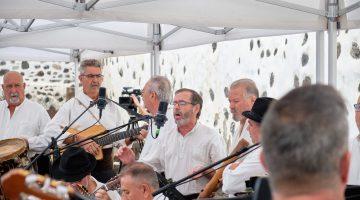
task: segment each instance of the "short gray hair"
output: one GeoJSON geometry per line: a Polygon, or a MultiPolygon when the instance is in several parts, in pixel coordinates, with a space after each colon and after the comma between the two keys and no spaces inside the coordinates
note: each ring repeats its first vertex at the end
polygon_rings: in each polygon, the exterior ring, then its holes
{"type": "Polygon", "coordinates": [[[148,82],[149,86],[148,88],[149,92],[155,92],[158,97],[160,101],[170,102],[172,97],[172,90],[170,82],[165,76],[153,76],[148,82]]]}
{"type": "Polygon", "coordinates": [[[306,86],[292,90],[277,102],[271,106],[264,119],[261,128],[263,148],[266,163],[269,168],[271,186],[275,191],[292,195],[332,187],[334,181],[339,180],[340,161],[347,150],[348,127],[347,120],[347,110],[344,101],[339,93],[332,86],[318,85],[306,86]]]}
{"type": "Polygon", "coordinates": [[[245,97],[249,97],[250,95],[254,95],[257,99],[259,96],[259,92],[257,87],[254,81],[250,79],[244,78],[245,79],[240,79],[235,81],[231,84],[230,89],[236,88],[239,87],[244,87],[245,89],[246,94],[244,94],[245,97]]]}
{"type": "Polygon", "coordinates": [[[120,178],[124,177],[125,176],[129,176],[134,179],[138,181],[142,181],[149,185],[155,190],[157,190],[159,188],[159,184],[156,172],[154,170],[152,167],[144,163],[140,162],[135,162],[125,166],[120,173],[120,178]]]}
{"type": "Polygon", "coordinates": [[[86,67],[97,67],[101,69],[102,69],[102,67],[101,62],[95,59],[85,59],[87,60],[83,60],[80,65],[79,70],[79,72],[80,74],[84,73],[86,67]]]}

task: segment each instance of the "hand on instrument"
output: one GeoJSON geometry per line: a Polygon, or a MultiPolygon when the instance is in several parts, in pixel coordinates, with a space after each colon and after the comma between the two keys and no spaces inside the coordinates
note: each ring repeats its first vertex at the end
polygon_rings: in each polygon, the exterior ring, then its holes
{"type": "Polygon", "coordinates": [[[97,200],[111,200],[111,199],[108,195],[106,191],[102,189],[98,189],[100,190],[96,191],[95,196],[97,200]]]}
{"type": "MultiPolygon", "coordinates": [[[[193,168],[192,169],[190,172],[190,174],[192,174],[198,171],[204,167],[205,166],[199,165],[193,168]]],[[[194,175],[194,179],[197,179],[201,177],[206,173],[204,172],[203,172],[199,174],[195,176],[194,175]]]]}
{"type": "MultiPolygon", "coordinates": [[[[95,156],[101,151],[101,148],[97,143],[93,142],[95,141],[91,142],[88,140],[81,143],[80,144],[85,151],[95,156]]],[[[77,134],[76,140],[79,141],[84,139],[84,138],[78,135],[77,134]]]]}
{"type": "Polygon", "coordinates": [[[151,115],[140,103],[136,96],[133,94],[132,93],[131,97],[134,103],[134,104],[138,109],[140,114],[143,115],[151,115]]]}
{"type": "Polygon", "coordinates": [[[122,161],[122,163],[126,165],[127,164],[129,164],[135,162],[135,155],[133,151],[129,148],[125,146],[123,146],[118,149],[118,150],[115,154],[115,155],[118,159],[122,161]]]}
{"type": "Polygon", "coordinates": [[[148,131],[144,129],[141,129],[140,133],[137,137],[137,139],[142,140],[143,140],[147,137],[148,131]]]}

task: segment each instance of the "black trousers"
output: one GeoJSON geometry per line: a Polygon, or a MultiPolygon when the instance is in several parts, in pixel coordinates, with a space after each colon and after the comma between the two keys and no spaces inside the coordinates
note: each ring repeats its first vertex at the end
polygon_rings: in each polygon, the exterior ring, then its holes
{"type": "Polygon", "coordinates": [[[107,149],[103,149],[103,159],[98,161],[97,162],[95,169],[92,171],[91,175],[100,182],[105,183],[115,176],[116,174],[113,168],[113,163],[112,148],[105,148],[107,149]]]}

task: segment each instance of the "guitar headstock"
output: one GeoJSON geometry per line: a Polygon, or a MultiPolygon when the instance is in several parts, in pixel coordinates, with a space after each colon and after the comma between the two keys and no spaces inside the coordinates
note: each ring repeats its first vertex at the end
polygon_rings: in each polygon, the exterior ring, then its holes
{"type": "Polygon", "coordinates": [[[13,169],[1,177],[1,184],[5,197],[12,200],[16,200],[21,199],[20,194],[24,194],[30,196],[34,196],[40,199],[52,200],[56,200],[69,199],[73,196],[77,196],[72,188],[66,186],[62,183],[57,181],[51,180],[50,178],[35,174],[32,174],[28,171],[21,169],[13,169]]]}
{"type": "Polygon", "coordinates": [[[120,188],[120,177],[119,175],[115,175],[117,176],[112,177],[105,185],[108,191],[109,190],[118,190],[116,189],[120,188]]]}

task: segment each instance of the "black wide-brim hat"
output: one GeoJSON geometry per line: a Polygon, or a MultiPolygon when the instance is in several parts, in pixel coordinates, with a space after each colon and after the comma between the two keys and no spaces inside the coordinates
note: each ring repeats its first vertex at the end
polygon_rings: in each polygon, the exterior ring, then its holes
{"type": "Polygon", "coordinates": [[[261,123],[262,120],[264,116],[270,105],[275,99],[268,97],[259,97],[261,98],[257,98],[254,103],[252,109],[251,107],[251,111],[244,111],[242,114],[243,116],[259,123],[261,123]]]}
{"type": "Polygon", "coordinates": [[[89,175],[94,169],[96,165],[96,161],[95,157],[91,154],[86,152],[83,148],[77,147],[71,147],[66,149],[60,158],[56,160],[53,164],[51,173],[53,178],[66,181],[67,182],[75,182],[79,181],[87,175],[89,175]]]}

